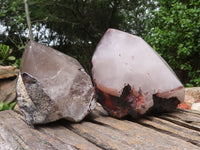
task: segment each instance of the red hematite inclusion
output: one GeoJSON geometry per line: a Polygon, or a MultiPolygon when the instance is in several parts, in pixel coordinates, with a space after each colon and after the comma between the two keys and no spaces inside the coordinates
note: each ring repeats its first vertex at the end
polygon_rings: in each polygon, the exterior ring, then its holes
{"type": "Polygon", "coordinates": [[[157,112],[170,111],[176,108],[178,104],[184,100],[184,88],[183,86],[173,71],[165,61],[158,55],[156,51],[151,48],[142,38],[117,30],[113,29],[108,29],[101,40],[96,48],[95,52],[92,59],[93,69],[92,67],[93,78],[97,95],[98,100],[102,105],[109,113],[111,115],[120,118],[129,114],[130,114],[134,117],[145,113],[150,110],[157,112]]]}

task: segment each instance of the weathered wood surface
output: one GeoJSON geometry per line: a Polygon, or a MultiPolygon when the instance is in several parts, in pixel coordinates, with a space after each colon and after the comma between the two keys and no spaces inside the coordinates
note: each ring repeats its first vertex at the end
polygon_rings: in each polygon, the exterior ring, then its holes
{"type": "Polygon", "coordinates": [[[18,75],[19,69],[15,68],[17,67],[9,66],[1,66],[0,64],[0,79],[3,79],[17,76],[18,75]]]}
{"type": "Polygon", "coordinates": [[[11,66],[1,66],[0,64],[0,102],[13,102],[15,100],[16,96],[16,78],[18,74],[19,71],[20,70],[15,67],[11,66]]]}
{"type": "Polygon", "coordinates": [[[0,102],[5,102],[3,103],[7,102],[11,102],[15,101],[16,97],[16,79],[12,79],[12,78],[10,79],[0,79],[0,102]]]}
{"type": "Polygon", "coordinates": [[[167,149],[172,150],[200,150],[200,113],[192,111],[182,110],[178,110],[174,113],[159,115],[161,116],[147,116],[134,122],[129,118],[121,120],[109,117],[103,109],[99,106],[96,110],[83,121],[80,123],[71,123],[64,120],[60,120],[56,122],[45,125],[39,125],[32,127],[27,125],[24,121],[24,117],[17,111],[4,111],[0,112],[0,150],[98,150],[102,149],[115,150],[163,150],[167,149]]]}

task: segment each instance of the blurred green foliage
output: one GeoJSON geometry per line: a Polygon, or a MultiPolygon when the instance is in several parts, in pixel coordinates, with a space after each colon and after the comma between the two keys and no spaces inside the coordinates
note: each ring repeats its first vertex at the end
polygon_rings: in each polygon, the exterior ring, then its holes
{"type": "Polygon", "coordinates": [[[14,58],[16,57],[12,55],[12,49],[10,49],[10,47],[6,45],[2,44],[0,44],[0,65],[12,65],[18,67],[19,67],[20,63],[21,58],[20,60],[20,58],[18,59],[14,58]]]}
{"type": "MultiPolygon", "coordinates": [[[[200,21],[200,0],[192,0],[188,1],[184,0],[173,0],[169,1],[161,0],[122,0],[57,0],[29,0],[29,5],[30,15],[32,22],[32,27],[35,40],[52,47],[79,60],[88,73],[91,73],[91,58],[96,46],[106,30],[109,28],[114,28],[134,34],[142,37],[163,57],[176,73],[185,86],[200,86],[200,21]]],[[[4,26],[2,33],[0,33],[0,43],[7,45],[13,50],[10,56],[14,56],[17,61],[21,57],[25,46],[28,41],[28,33],[24,8],[24,4],[22,0],[5,0],[0,2],[0,25],[4,26]]],[[[8,60],[8,56],[5,62],[4,60],[4,64],[8,64],[15,61],[8,60]]]]}
{"type": "Polygon", "coordinates": [[[1,102],[0,105],[0,111],[7,110],[13,110],[16,104],[16,102],[9,102],[5,103],[1,102]]]}
{"type": "Polygon", "coordinates": [[[158,0],[158,9],[153,10],[150,12],[153,17],[149,19],[148,26],[147,30],[149,31],[148,35],[144,35],[147,42],[166,60],[176,73],[182,82],[187,86],[200,86],[200,1],[198,0],[185,1],[179,0],[174,0],[168,1],[162,0],[158,0]]]}

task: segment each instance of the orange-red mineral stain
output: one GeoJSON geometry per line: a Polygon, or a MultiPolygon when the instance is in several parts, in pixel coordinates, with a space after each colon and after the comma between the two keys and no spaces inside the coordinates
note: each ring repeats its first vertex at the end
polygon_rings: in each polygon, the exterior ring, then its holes
{"type": "Polygon", "coordinates": [[[184,102],[180,103],[178,106],[179,108],[191,110],[191,107],[184,102]]]}
{"type": "Polygon", "coordinates": [[[105,103],[105,104],[109,109],[114,110],[118,110],[119,108],[114,105],[109,96],[110,95],[104,94],[105,101],[104,99],[105,103]]]}
{"type": "Polygon", "coordinates": [[[143,94],[141,89],[138,91],[137,91],[133,88],[130,87],[130,85],[126,85],[128,86],[125,86],[122,93],[119,97],[114,95],[109,94],[108,95],[106,90],[106,92],[102,91],[96,87],[97,97],[98,100],[102,105],[108,112],[110,115],[119,118],[121,118],[129,114],[136,117],[138,113],[141,114],[143,113],[145,106],[145,97],[143,94]]]}

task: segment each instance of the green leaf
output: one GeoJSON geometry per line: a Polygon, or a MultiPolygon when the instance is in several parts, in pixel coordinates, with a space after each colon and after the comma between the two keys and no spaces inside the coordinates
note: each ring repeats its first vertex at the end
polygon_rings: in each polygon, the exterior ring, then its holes
{"type": "Polygon", "coordinates": [[[187,82],[186,87],[194,87],[194,85],[189,83],[188,84],[187,82]]]}
{"type": "Polygon", "coordinates": [[[9,55],[8,60],[13,61],[16,59],[14,56],[10,56],[9,55]]]}
{"type": "Polygon", "coordinates": [[[9,109],[13,110],[15,106],[15,105],[18,103],[14,102],[10,104],[10,108],[9,109]]]}
{"type": "Polygon", "coordinates": [[[4,103],[1,102],[0,105],[0,111],[4,110],[3,109],[4,103]]]}
{"type": "Polygon", "coordinates": [[[6,102],[8,103],[4,103],[3,106],[3,110],[9,110],[9,103],[11,102],[6,102]]]}
{"type": "Polygon", "coordinates": [[[5,45],[2,45],[2,47],[3,51],[7,53],[9,49],[9,46],[5,45]]]}

